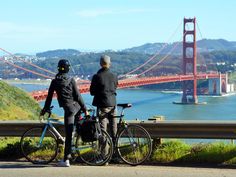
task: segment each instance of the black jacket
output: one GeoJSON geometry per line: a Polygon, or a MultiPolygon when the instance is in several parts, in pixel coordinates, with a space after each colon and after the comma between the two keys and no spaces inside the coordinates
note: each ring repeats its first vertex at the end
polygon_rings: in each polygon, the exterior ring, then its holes
{"type": "Polygon", "coordinates": [[[94,96],[93,103],[94,106],[101,107],[111,107],[116,106],[116,89],[118,84],[118,80],[116,75],[109,71],[111,70],[104,68],[102,68],[93,76],[90,88],[90,94],[94,96]]]}
{"type": "Polygon", "coordinates": [[[53,79],[50,85],[47,98],[45,102],[44,108],[45,110],[49,110],[54,92],[56,90],[58,102],[60,107],[64,107],[76,103],[74,102],[78,102],[83,111],[87,110],[86,109],[86,107],[84,103],[80,93],[77,87],[76,82],[73,78],[68,77],[68,75],[64,73],[60,73],[56,75],[55,79],[53,79]]]}

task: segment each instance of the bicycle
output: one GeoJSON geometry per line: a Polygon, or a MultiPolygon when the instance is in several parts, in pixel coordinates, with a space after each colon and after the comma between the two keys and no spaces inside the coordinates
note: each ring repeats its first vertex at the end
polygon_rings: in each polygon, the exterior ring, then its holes
{"type": "MultiPolygon", "coordinates": [[[[58,124],[64,125],[64,123],[57,119],[51,117],[51,110],[47,113],[46,122],[40,118],[40,121],[43,125],[38,127],[33,127],[29,129],[24,132],[21,138],[20,145],[22,153],[27,160],[35,164],[47,164],[53,161],[56,157],[59,151],[59,145],[63,145],[65,143],[65,139],[58,131],[53,124],[57,123],[58,124]]],[[[72,140],[72,156],[74,161],[78,157],[84,162],[89,165],[103,165],[111,159],[113,152],[113,144],[111,139],[109,135],[106,131],[101,130],[100,125],[98,119],[94,115],[94,109],[90,109],[89,112],[92,114],[89,119],[98,123],[99,138],[97,140],[90,142],[83,142],[81,136],[74,129],[72,140]],[[105,145],[106,151],[103,150],[105,145]]],[[[80,117],[79,124],[83,127],[83,122],[89,118],[84,117],[80,117]]]]}
{"type": "Polygon", "coordinates": [[[114,117],[119,118],[119,119],[117,131],[116,135],[115,152],[117,152],[119,157],[126,163],[135,166],[140,164],[150,157],[152,150],[152,143],[151,138],[149,134],[143,127],[139,125],[129,124],[125,121],[124,116],[124,109],[132,107],[132,104],[126,103],[124,104],[117,104],[118,107],[121,107],[120,115],[114,117]]]}

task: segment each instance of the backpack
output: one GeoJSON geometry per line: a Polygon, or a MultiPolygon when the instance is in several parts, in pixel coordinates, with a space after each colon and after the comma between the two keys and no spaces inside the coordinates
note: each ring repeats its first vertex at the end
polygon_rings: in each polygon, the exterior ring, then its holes
{"type": "Polygon", "coordinates": [[[101,134],[101,130],[99,124],[99,122],[97,118],[92,118],[88,119],[85,119],[82,124],[79,125],[79,133],[83,142],[90,142],[97,141],[99,138],[101,134]]]}

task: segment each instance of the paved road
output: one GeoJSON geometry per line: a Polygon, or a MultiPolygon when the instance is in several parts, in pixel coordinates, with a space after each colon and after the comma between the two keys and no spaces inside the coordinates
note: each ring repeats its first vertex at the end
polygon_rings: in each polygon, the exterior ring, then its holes
{"type": "Polygon", "coordinates": [[[190,167],[156,166],[141,166],[133,167],[126,165],[113,165],[97,167],[93,166],[72,165],[70,168],[57,167],[54,165],[37,166],[27,162],[6,162],[0,161],[0,177],[236,177],[236,167],[225,168],[221,168],[213,167],[212,168],[206,167],[190,167]]]}

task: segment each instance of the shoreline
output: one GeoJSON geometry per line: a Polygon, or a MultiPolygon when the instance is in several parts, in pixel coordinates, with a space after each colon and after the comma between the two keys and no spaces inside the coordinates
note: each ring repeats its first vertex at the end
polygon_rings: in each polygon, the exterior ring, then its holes
{"type": "Polygon", "coordinates": [[[25,84],[40,85],[50,85],[51,81],[52,80],[39,80],[35,79],[23,80],[8,79],[6,80],[1,80],[9,84],[25,84]]]}

